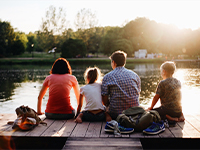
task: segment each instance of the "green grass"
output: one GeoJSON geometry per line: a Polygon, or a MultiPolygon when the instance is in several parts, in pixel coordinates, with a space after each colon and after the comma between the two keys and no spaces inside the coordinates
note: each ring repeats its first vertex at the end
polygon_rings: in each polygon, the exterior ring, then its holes
{"type": "MultiPolygon", "coordinates": [[[[33,56],[32,53],[25,52],[24,54],[18,56],[7,58],[0,58],[0,65],[13,65],[17,64],[24,65],[47,65],[51,64],[52,65],[56,59],[60,57],[60,53],[56,53],[56,57],[54,59],[54,54],[50,54],[43,52],[34,52],[33,56]]],[[[101,57],[97,58],[67,58],[67,59],[70,63],[71,64],[88,64],[86,65],[95,64],[95,65],[102,64],[110,64],[110,58],[109,60],[108,56],[98,55],[101,57]]],[[[127,63],[150,63],[159,62],[163,62],[163,60],[162,58],[150,59],[141,59],[127,58],[126,64],[127,63]]]]}
{"type": "MultiPolygon", "coordinates": [[[[51,53],[51,54],[44,52],[34,52],[33,54],[31,53],[26,52],[20,55],[12,57],[15,58],[32,58],[33,55],[33,58],[54,58],[54,54],[51,53]]],[[[59,58],[60,57],[60,53],[56,53],[56,58],[59,58]]]]}

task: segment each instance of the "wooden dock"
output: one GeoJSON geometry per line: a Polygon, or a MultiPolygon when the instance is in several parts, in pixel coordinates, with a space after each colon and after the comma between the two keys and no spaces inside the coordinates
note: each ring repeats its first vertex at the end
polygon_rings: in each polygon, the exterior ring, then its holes
{"type": "MultiPolygon", "coordinates": [[[[41,124],[36,127],[30,131],[13,131],[12,126],[7,124],[8,121],[12,121],[16,119],[16,114],[0,114],[0,150],[2,145],[6,146],[5,145],[5,139],[8,139],[7,144],[9,140],[9,137],[13,139],[21,139],[19,138],[27,139],[34,139],[36,144],[43,139],[52,144],[52,139],[59,141],[58,139],[64,140],[64,144],[63,144],[61,149],[106,149],[146,149],[146,144],[150,143],[153,149],[154,143],[158,142],[160,139],[160,143],[166,143],[166,141],[170,140],[170,144],[173,140],[177,144],[178,140],[182,142],[182,145],[184,145],[186,140],[190,142],[193,141],[200,142],[200,115],[185,115],[186,121],[177,123],[175,127],[166,128],[165,132],[161,133],[157,135],[145,135],[141,132],[134,132],[130,134],[122,134],[121,136],[117,136],[113,134],[109,134],[104,131],[104,129],[106,122],[84,122],[80,124],[75,123],[74,120],[53,120],[47,119],[43,120],[47,123],[47,126],[41,124]]],[[[197,148],[195,144],[192,145],[186,145],[185,149],[186,148],[197,148]]],[[[34,143],[32,140],[32,144],[34,143]]]]}

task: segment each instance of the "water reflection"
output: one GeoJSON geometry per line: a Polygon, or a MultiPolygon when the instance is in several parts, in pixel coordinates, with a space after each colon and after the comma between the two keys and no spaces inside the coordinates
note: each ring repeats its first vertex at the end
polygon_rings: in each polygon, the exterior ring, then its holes
{"type": "Polygon", "coordinates": [[[40,81],[42,84],[42,81],[46,76],[48,74],[49,70],[40,70],[28,69],[22,70],[24,69],[18,70],[14,70],[10,69],[8,70],[0,70],[0,90],[0,102],[4,101],[11,100],[11,95],[12,97],[14,93],[14,89],[15,89],[21,86],[21,83],[26,82],[31,82],[40,81]]]}
{"type": "MultiPolygon", "coordinates": [[[[21,105],[28,105],[36,110],[37,104],[37,97],[41,88],[44,79],[48,75],[51,68],[51,65],[47,66],[6,66],[1,66],[0,71],[0,113],[15,113],[15,108],[21,105]]],[[[182,84],[183,102],[183,108],[184,112],[194,112],[198,110],[200,112],[199,108],[200,102],[196,99],[200,96],[199,92],[200,88],[200,67],[199,63],[177,63],[177,69],[174,75],[180,80],[182,84]]],[[[160,63],[153,63],[149,64],[146,63],[142,64],[127,64],[126,67],[136,72],[140,76],[141,80],[141,88],[140,101],[141,105],[147,107],[151,101],[155,93],[156,88],[161,79],[160,72],[160,63]]],[[[80,85],[81,86],[85,84],[84,81],[83,74],[88,65],[72,65],[72,72],[77,78],[80,85]]],[[[97,65],[101,70],[103,74],[105,74],[112,70],[110,64],[106,65],[97,65]]],[[[46,105],[48,99],[48,91],[44,97],[42,109],[44,112],[46,105]]],[[[72,106],[76,107],[76,103],[73,100],[75,97],[72,90],[71,98],[72,102],[72,106]]],[[[91,65],[92,68],[95,65],[91,65]]]]}

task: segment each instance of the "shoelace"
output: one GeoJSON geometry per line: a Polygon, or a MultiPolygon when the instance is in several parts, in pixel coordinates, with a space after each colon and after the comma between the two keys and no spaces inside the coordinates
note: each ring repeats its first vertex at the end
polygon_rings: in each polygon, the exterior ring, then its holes
{"type": "Polygon", "coordinates": [[[126,130],[126,128],[121,126],[118,126],[119,130],[126,130]]]}
{"type": "Polygon", "coordinates": [[[157,125],[154,121],[150,127],[148,128],[153,129],[155,129],[153,128],[157,127],[157,125]]]}
{"type": "Polygon", "coordinates": [[[169,124],[167,119],[165,119],[164,123],[165,127],[169,128],[169,124]]]}
{"type": "Polygon", "coordinates": [[[112,120],[108,123],[111,124],[112,124],[114,128],[114,134],[118,136],[122,136],[121,135],[120,131],[118,127],[118,122],[114,120],[112,120]]]}

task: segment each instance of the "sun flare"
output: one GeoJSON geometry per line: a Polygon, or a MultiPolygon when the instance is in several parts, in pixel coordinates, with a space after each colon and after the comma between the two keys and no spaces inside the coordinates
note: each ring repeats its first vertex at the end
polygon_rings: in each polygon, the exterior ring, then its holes
{"type": "Polygon", "coordinates": [[[200,96],[199,89],[200,91],[200,89],[195,86],[197,86],[193,79],[192,78],[194,75],[194,70],[189,71],[187,70],[181,69],[177,69],[177,70],[174,75],[174,77],[181,81],[182,87],[181,92],[182,90],[182,104],[183,112],[184,114],[199,113],[200,109],[200,101],[198,99],[200,96]]]}

